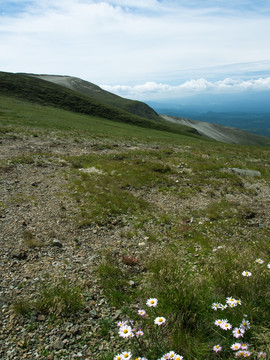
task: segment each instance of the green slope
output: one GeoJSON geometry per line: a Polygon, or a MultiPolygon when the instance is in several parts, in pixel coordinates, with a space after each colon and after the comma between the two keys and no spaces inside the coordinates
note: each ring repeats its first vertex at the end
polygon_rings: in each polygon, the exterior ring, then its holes
{"type": "Polygon", "coordinates": [[[172,125],[152,120],[147,119],[134,115],[122,110],[86,96],[62,86],[37,78],[25,75],[2,72],[0,72],[0,95],[5,95],[44,105],[54,106],[65,110],[98,117],[118,122],[122,122],[147,128],[166,131],[193,136],[197,134],[196,130],[180,125],[172,125]]]}
{"type": "Polygon", "coordinates": [[[40,75],[32,74],[30,75],[56,84],[60,85],[97,100],[109,105],[119,108],[135,115],[146,118],[151,120],[155,120],[160,121],[160,117],[151,107],[146,104],[142,102],[128,99],[121,97],[109,92],[102,89],[98,86],[90,82],[83,80],[79,78],[70,76],[48,75],[40,75]]]}

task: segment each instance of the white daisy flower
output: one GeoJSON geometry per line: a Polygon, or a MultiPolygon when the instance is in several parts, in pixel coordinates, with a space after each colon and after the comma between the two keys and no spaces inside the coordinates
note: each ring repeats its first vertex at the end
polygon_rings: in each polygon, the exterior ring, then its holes
{"type": "Polygon", "coordinates": [[[236,299],[232,297],[227,297],[226,299],[226,303],[230,305],[231,303],[235,303],[236,299]]]}
{"type": "Polygon", "coordinates": [[[157,317],[154,321],[155,324],[160,326],[161,325],[165,324],[166,320],[164,317],[157,317]]]}
{"type": "Polygon", "coordinates": [[[147,300],[146,305],[149,307],[156,307],[158,302],[159,301],[155,298],[151,298],[147,300]]]}
{"type": "Polygon", "coordinates": [[[244,357],[250,357],[252,353],[249,351],[245,350],[243,356],[244,357]]]}
{"type": "Polygon", "coordinates": [[[233,329],[233,335],[235,338],[239,338],[244,336],[245,330],[241,328],[237,328],[237,327],[233,329]]]}
{"type": "Polygon", "coordinates": [[[244,330],[250,329],[250,322],[248,320],[244,319],[243,318],[241,325],[240,323],[240,328],[246,329],[244,330]]]}
{"type": "Polygon", "coordinates": [[[113,359],[114,360],[123,360],[123,358],[121,354],[117,354],[113,359]]]}
{"type": "Polygon", "coordinates": [[[220,304],[218,303],[213,303],[212,306],[212,310],[213,308],[216,312],[220,307],[220,304]]]}
{"type": "Polygon", "coordinates": [[[174,358],[174,360],[183,360],[183,356],[176,354],[174,358]]]}
{"type": "Polygon", "coordinates": [[[237,350],[236,351],[240,349],[241,349],[241,343],[235,343],[231,345],[231,349],[233,350],[237,350]]]}
{"type": "Polygon", "coordinates": [[[270,263],[268,263],[267,266],[268,269],[270,269],[270,263]]]}
{"type": "Polygon", "coordinates": [[[243,350],[247,350],[249,346],[249,344],[247,343],[241,343],[241,349],[243,350]]]}
{"type": "Polygon", "coordinates": [[[223,305],[224,304],[220,304],[220,308],[222,311],[226,309],[228,307],[227,304],[223,305]]]}
{"type": "Polygon", "coordinates": [[[139,315],[143,317],[147,316],[146,315],[146,311],[142,309],[139,309],[138,312],[139,315]]]}
{"type": "Polygon", "coordinates": [[[170,352],[166,354],[169,360],[170,359],[174,359],[175,353],[174,351],[170,351],[170,352]]]}
{"type": "Polygon", "coordinates": [[[119,321],[117,324],[118,327],[123,327],[121,326],[127,325],[127,321],[119,321]]]}
{"type": "Polygon", "coordinates": [[[124,325],[120,327],[119,330],[119,336],[125,338],[131,337],[133,333],[132,330],[132,328],[131,327],[127,325],[124,325]]]}
{"type": "Polygon", "coordinates": [[[258,355],[259,358],[266,358],[267,354],[263,352],[259,352],[258,355]]]}
{"type": "Polygon", "coordinates": [[[159,360],[168,360],[168,354],[166,354],[162,356],[159,360]]]}
{"type": "Polygon", "coordinates": [[[257,259],[254,261],[260,264],[263,264],[264,262],[264,260],[263,260],[259,258],[260,259],[257,259]]]}
{"type": "Polygon", "coordinates": [[[239,357],[243,356],[244,352],[243,350],[239,350],[239,351],[235,353],[236,358],[237,357],[239,357]]]}
{"type": "Polygon", "coordinates": [[[252,273],[248,271],[244,271],[243,270],[242,275],[246,277],[250,277],[252,274],[252,273]]]}
{"type": "Polygon", "coordinates": [[[132,356],[132,353],[130,352],[125,352],[125,351],[121,353],[122,357],[123,360],[130,360],[132,356]]]}
{"type": "Polygon", "coordinates": [[[222,350],[222,347],[220,345],[216,345],[213,347],[213,351],[218,352],[222,350]]]}
{"type": "Polygon", "coordinates": [[[136,333],[136,336],[139,337],[144,335],[144,332],[142,330],[138,330],[136,333]]]}
{"type": "MultiPolygon", "coordinates": [[[[217,320],[216,319],[214,323],[216,326],[220,326],[224,320],[218,319],[217,320]]],[[[226,321],[227,321],[227,320],[226,319],[226,321]]]]}
{"type": "Polygon", "coordinates": [[[224,321],[223,320],[220,326],[223,330],[230,330],[232,327],[233,326],[229,323],[224,321]]]}

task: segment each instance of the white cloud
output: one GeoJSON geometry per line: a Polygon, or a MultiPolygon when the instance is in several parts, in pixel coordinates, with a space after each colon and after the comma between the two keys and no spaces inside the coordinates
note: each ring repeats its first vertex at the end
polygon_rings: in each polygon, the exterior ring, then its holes
{"type": "Polygon", "coordinates": [[[147,82],[143,84],[134,86],[120,85],[111,86],[109,85],[101,85],[102,88],[106,90],[122,96],[147,99],[167,97],[178,97],[192,95],[200,93],[235,93],[245,91],[261,91],[270,90],[270,76],[265,78],[263,78],[244,80],[238,80],[230,78],[226,78],[220,81],[209,81],[203,78],[190,80],[178,85],[174,86],[168,84],[152,82],[147,82]]]}
{"type": "MultiPolygon", "coordinates": [[[[158,81],[164,74],[175,72],[176,76],[183,69],[189,69],[233,63],[260,61],[270,59],[270,48],[269,44],[270,20],[265,14],[235,11],[235,2],[230,0],[225,7],[223,1],[162,0],[112,0],[108,1],[82,0],[35,0],[23,11],[14,15],[0,15],[0,67],[2,71],[51,73],[74,75],[96,83],[108,83],[106,84],[148,82],[152,80],[158,81]]],[[[251,1],[241,1],[243,5],[251,1]]],[[[16,0],[18,5],[23,1],[16,0]]]]}

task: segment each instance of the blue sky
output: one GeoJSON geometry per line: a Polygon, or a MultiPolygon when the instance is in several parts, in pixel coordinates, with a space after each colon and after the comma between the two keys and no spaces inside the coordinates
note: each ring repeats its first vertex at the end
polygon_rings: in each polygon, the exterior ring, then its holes
{"type": "Polygon", "coordinates": [[[44,73],[76,76],[97,84],[113,92],[132,98],[146,99],[174,96],[183,96],[203,92],[230,92],[270,90],[270,0],[112,0],[108,1],[88,0],[0,0],[0,71],[44,73]]]}

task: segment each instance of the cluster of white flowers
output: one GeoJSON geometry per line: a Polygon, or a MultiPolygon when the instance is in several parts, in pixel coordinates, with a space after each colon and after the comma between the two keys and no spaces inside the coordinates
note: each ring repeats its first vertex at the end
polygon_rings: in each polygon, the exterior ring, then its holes
{"type": "MultiPolygon", "coordinates": [[[[242,342],[237,342],[231,345],[231,350],[236,351],[234,355],[238,358],[249,357],[253,354],[249,349],[249,344],[242,342]]],[[[250,322],[246,319],[247,315],[245,315],[241,323],[238,327],[233,328],[232,334],[236,339],[243,338],[246,330],[250,329],[250,322]]],[[[241,305],[241,300],[230,297],[226,297],[226,305],[222,305],[223,304],[217,303],[212,303],[212,309],[216,311],[219,309],[223,310],[227,306],[230,308],[241,305]]],[[[231,330],[232,326],[227,319],[218,319],[213,323],[217,326],[224,330],[231,330]]],[[[217,353],[218,352],[222,351],[222,347],[218,344],[213,347],[213,351],[217,353]]],[[[261,352],[256,354],[257,358],[265,359],[267,355],[263,352],[261,352]]],[[[259,259],[255,261],[262,264],[263,260],[259,259]]]]}
{"type": "Polygon", "coordinates": [[[238,357],[247,357],[251,356],[252,353],[248,350],[249,346],[249,344],[245,343],[234,343],[231,347],[232,350],[236,351],[235,356],[238,357]]]}
{"type": "Polygon", "coordinates": [[[232,326],[228,321],[227,319],[219,319],[215,321],[215,325],[220,327],[221,329],[225,330],[229,330],[233,327],[232,326]]]}
{"type": "Polygon", "coordinates": [[[216,312],[219,309],[224,310],[228,307],[232,308],[242,304],[240,299],[236,299],[232,297],[228,297],[226,300],[226,304],[217,303],[213,303],[212,306],[212,310],[213,308],[216,312]]]}
{"type": "Polygon", "coordinates": [[[120,354],[117,354],[114,358],[113,360],[130,360],[132,356],[132,353],[131,352],[127,352],[125,351],[120,354]]]}
{"type": "Polygon", "coordinates": [[[240,350],[236,352],[235,355],[237,357],[247,357],[251,356],[252,353],[250,351],[246,350],[240,350]]]}
{"type": "MultiPolygon", "coordinates": [[[[180,355],[174,352],[175,351],[170,351],[162,356],[159,360],[183,360],[183,356],[180,355]]],[[[117,354],[114,358],[113,360],[128,360],[132,359],[132,353],[130,352],[125,352],[125,351],[120,354],[117,354]]],[[[147,358],[143,357],[137,357],[133,360],[147,360],[147,358]]]]}
{"type": "Polygon", "coordinates": [[[183,360],[183,356],[182,356],[178,354],[173,351],[171,351],[162,356],[159,360],[183,360]]]}
{"type": "MultiPolygon", "coordinates": [[[[249,271],[246,271],[246,270],[242,272],[242,275],[246,277],[249,277],[253,274],[249,271]]],[[[264,262],[265,261],[259,258],[254,261],[259,264],[263,264],[264,262]]],[[[270,269],[270,263],[268,263],[267,266],[268,269],[270,269]]]]}
{"type": "MultiPolygon", "coordinates": [[[[130,321],[121,321],[116,324],[119,328],[118,333],[120,337],[128,339],[135,337],[140,338],[145,334],[141,328],[137,329],[133,326],[135,322],[128,320],[130,321]]],[[[183,357],[172,350],[161,357],[159,360],[183,360],[183,357]]],[[[120,353],[115,356],[113,360],[131,360],[133,355],[129,352],[123,351],[125,352],[120,353]]],[[[150,308],[155,308],[159,301],[155,298],[151,298],[146,301],[146,305],[150,308]]],[[[163,325],[164,326],[167,320],[163,317],[156,317],[154,320],[154,324],[159,326],[163,325]]],[[[147,318],[147,312],[143,309],[139,309],[137,313],[143,318],[147,318]]],[[[133,360],[148,360],[144,357],[137,357],[133,360]]]]}

